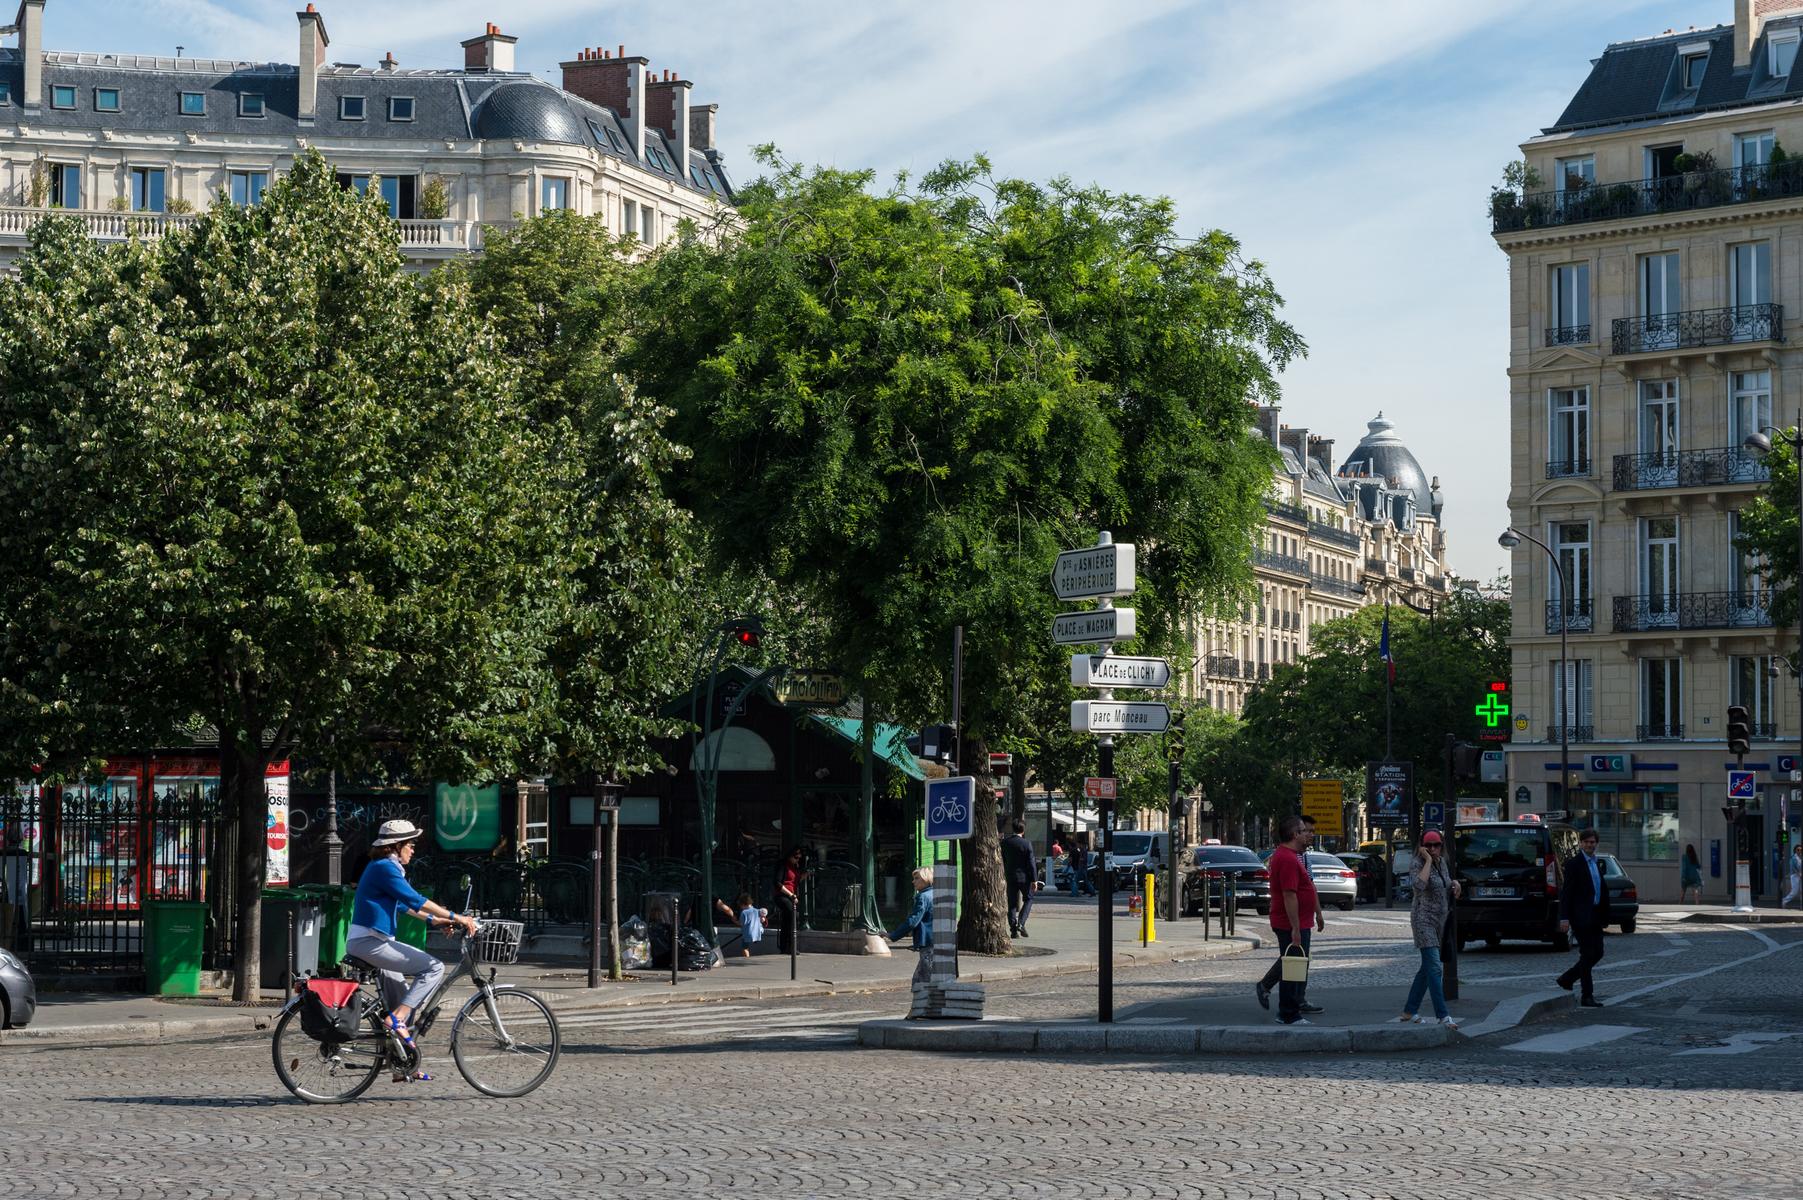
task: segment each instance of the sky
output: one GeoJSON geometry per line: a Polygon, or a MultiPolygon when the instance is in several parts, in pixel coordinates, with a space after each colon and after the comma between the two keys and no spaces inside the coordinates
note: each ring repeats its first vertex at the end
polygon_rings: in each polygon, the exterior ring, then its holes
{"type": "MultiPolygon", "coordinates": [[[[1117,191],[1172,196],[1188,230],[1225,229],[1269,272],[1310,352],[1282,375],[1284,422],[1334,439],[1342,460],[1380,410],[1442,488],[1451,569],[1484,583],[1507,566],[1495,539],[1508,522],[1507,261],[1488,234],[1487,193],[1523,140],[1555,120],[1607,43],[1733,21],[1733,0],[778,0],[636,0],[316,0],[331,36],[330,59],[373,65],[391,50],[405,67],[461,66],[460,42],[492,21],[519,40],[517,66],[554,80],[580,47],[621,46],[693,81],[693,101],[719,103],[719,142],[740,183],[756,174],[749,148],[771,142],[794,161],[918,174],[946,159],[985,153],[999,174],[1044,180],[1060,174],[1117,191]]],[[[46,49],[172,54],[295,62],[298,42],[295,0],[48,0],[46,49]]]]}

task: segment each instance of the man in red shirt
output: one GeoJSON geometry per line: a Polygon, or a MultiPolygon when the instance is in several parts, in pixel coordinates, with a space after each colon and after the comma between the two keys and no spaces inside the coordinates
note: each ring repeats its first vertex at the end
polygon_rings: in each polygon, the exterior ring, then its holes
{"type": "Polygon", "coordinates": [[[1282,981],[1282,957],[1292,942],[1299,941],[1304,953],[1309,953],[1312,931],[1325,929],[1313,881],[1304,856],[1313,839],[1310,827],[1300,815],[1285,816],[1278,824],[1279,847],[1273,852],[1267,865],[1271,888],[1270,920],[1278,945],[1279,957],[1254,989],[1259,1003],[1268,1009],[1270,989],[1279,986],[1279,1024],[1309,1024],[1304,1014],[1322,1012],[1320,1007],[1306,1003],[1305,984],[1282,981]]]}

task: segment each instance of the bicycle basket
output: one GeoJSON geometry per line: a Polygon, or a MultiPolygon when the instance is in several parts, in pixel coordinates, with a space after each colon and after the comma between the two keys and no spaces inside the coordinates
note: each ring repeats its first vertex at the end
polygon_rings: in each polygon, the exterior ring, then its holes
{"type": "Polygon", "coordinates": [[[477,935],[476,958],[484,964],[507,965],[517,962],[521,946],[524,924],[518,921],[502,920],[485,920],[477,935]]]}

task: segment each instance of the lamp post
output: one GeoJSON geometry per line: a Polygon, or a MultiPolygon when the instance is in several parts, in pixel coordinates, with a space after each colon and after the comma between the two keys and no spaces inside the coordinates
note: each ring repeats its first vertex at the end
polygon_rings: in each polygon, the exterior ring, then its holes
{"type": "MultiPolygon", "coordinates": [[[[713,848],[720,746],[713,742],[715,686],[720,665],[728,649],[735,644],[754,648],[758,646],[764,630],[761,620],[755,616],[746,616],[724,622],[717,628],[718,638],[708,671],[706,701],[700,750],[704,769],[697,772],[698,796],[701,819],[701,889],[698,910],[694,916],[697,930],[703,934],[710,946],[714,944],[713,848]]],[[[674,962],[676,932],[679,922],[672,916],[672,953],[674,962]]],[[[734,712],[744,698],[742,694],[735,703],[734,712]]]]}
{"type": "Polygon", "coordinates": [[[1560,739],[1559,780],[1561,802],[1569,812],[1570,806],[1567,794],[1569,786],[1569,693],[1576,681],[1568,650],[1569,609],[1573,599],[1564,564],[1554,550],[1542,540],[1510,526],[1498,538],[1498,544],[1505,549],[1515,549],[1524,540],[1531,542],[1547,553],[1559,583],[1560,672],[1571,672],[1571,678],[1558,680],[1560,716],[1560,739]]]}
{"type": "MultiPolygon", "coordinates": [[[[1789,431],[1772,427],[1747,435],[1743,440],[1743,447],[1762,459],[1771,453],[1774,437],[1792,448],[1797,467],[1798,483],[1798,587],[1803,590],[1803,411],[1799,411],[1797,426],[1789,431]]],[[[1798,681],[1800,733],[1799,749],[1803,752],[1803,591],[1799,591],[1799,645],[1795,673],[1798,681]]],[[[1803,766],[1803,757],[1799,757],[1799,766],[1803,766]]]]}

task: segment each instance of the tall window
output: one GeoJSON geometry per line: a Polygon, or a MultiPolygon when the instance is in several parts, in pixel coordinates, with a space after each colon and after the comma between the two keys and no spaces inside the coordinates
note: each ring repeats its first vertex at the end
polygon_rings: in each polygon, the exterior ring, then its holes
{"type": "Polygon", "coordinates": [[[1736,135],[1734,143],[1735,151],[1734,166],[1744,168],[1755,168],[1769,163],[1775,140],[1774,132],[1770,130],[1736,135]]]}
{"type": "Polygon", "coordinates": [[[1551,292],[1551,326],[1554,333],[1549,333],[1549,344],[1564,344],[1588,341],[1590,321],[1588,263],[1575,263],[1552,267],[1551,292]]]}
{"type": "Polygon", "coordinates": [[[130,174],[131,193],[130,206],[133,211],[144,211],[161,212],[165,210],[165,190],[166,172],[160,168],[132,168],[130,174]]]}
{"type": "Polygon", "coordinates": [[[1741,534],[1741,513],[1733,510],[1729,515],[1729,530],[1730,606],[1733,624],[1741,626],[1758,627],[1770,624],[1770,585],[1763,562],[1755,555],[1749,554],[1739,548],[1738,541],[1741,534]]]}
{"type": "Polygon", "coordinates": [[[1552,389],[1549,394],[1552,425],[1549,443],[1548,476],[1580,476],[1589,474],[1590,453],[1588,388],[1552,389]]]}
{"type": "Polygon", "coordinates": [[[1641,659],[1641,708],[1642,718],[1640,736],[1644,739],[1666,739],[1682,737],[1681,708],[1681,659],[1641,659]]]}
{"type": "Polygon", "coordinates": [[[1773,78],[1784,78],[1790,74],[1797,54],[1799,43],[1799,32],[1795,29],[1768,33],[1768,74],[1773,78]]]}
{"type": "Polygon", "coordinates": [[[1736,244],[1729,248],[1730,295],[1734,306],[1739,307],[1767,304],[1771,299],[1771,262],[1770,243],[1766,241],[1736,244]]]}
{"type": "MultiPolygon", "coordinates": [[[[1591,629],[1591,543],[1589,522],[1557,522],[1551,528],[1552,542],[1560,569],[1550,582],[1549,594],[1555,602],[1555,620],[1562,620],[1566,629],[1572,631],[1587,631],[1591,629]],[[1571,592],[1569,598],[1563,594],[1564,580],[1569,580],[1571,592]]],[[[1549,621],[1549,632],[1558,632],[1559,625],[1549,621]]]]}
{"type": "Polygon", "coordinates": [[[1641,587],[1643,601],[1646,606],[1646,628],[1676,628],[1678,613],[1678,593],[1680,589],[1678,529],[1676,517],[1654,517],[1643,520],[1641,528],[1642,544],[1640,549],[1641,587]]]}
{"type": "Polygon", "coordinates": [[[622,199],[622,232],[627,236],[634,236],[637,232],[637,205],[632,199],[622,199]]]}
{"type": "Polygon", "coordinates": [[[74,164],[53,164],[50,168],[49,202],[52,207],[70,209],[80,209],[82,201],[81,167],[74,164]]]}
{"type": "MultiPolygon", "coordinates": [[[[413,219],[416,213],[417,178],[413,176],[379,176],[374,178],[377,192],[387,205],[390,216],[399,219],[413,219]]],[[[360,195],[367,195],[372,186],[372,176],[368,174],[351,174],[341,173],[336,177],[339,184],[355,191],[360,195]]]]}
{"type": "Polygon", "coordinates": [[[562,210],[569,208],[569,179],[561,177],[544,177],[541,182],[541,210],[562,210]]]}
{"type": "Polygon", "coordinates": [[[1674,486],[1677,482],[1677,458],[1679,434],[1679,409],[1678,380],[1644,380],[1639,383],[1640,425],[1639,439],[1641,459],[1639,487],[1674,486]]]}
{"type": "Polygon", "coordinates": [[[1681,290],[1679,274],[1679,256],[1676,252],[1643,256],[1640,260],[1639,280],[1641,323],[1640,348],[1649,350],[1675,348],[1678,342],[1679,326],[1677,316],[1681,308],[1681,290]]]}
{"type": "Polygon", "coordinates": [[[1765,431],[1772,423],[1772,375],[1769,369],[1733,372],[1731,376],[1731,399],[1729,445],[1738,448],[1749,434],[1765,431]]]}
{"type": "Polygon", "coordinates": [[[1594,155],[1581,156],[1556,160],[1555,187],[1557,191],[1578,190],[1594,184],[1595,180],[1594,155]]]}
{"type": "Polygon", "coordinates": [[[648,205],[640,205],[640,240],[648,246],[656,244],[657,214],[656,210],[648,205]]]}
{"type": "Polygon", "coordinates": [[[230,173],[229,194],[232,203],[242,207],[252,206],[260,202],[261,197],[267,186],[268,176],[266,172],[234,171],[230,173]]]}
{"type": "Polygon", "coordinates": [[[1553,693],[1549,716],[1555,741],[1562,712],[1571,727],[1567,740],[1581,740],[1593,736],[1593,662],[1587,659],[1573,660],[1554,660],[1553,665],[1553,693]]]}
{"type": "Polygon", "coordinates": [[[1755,736],[1770,738],[1775,734],[1774,675],[1777,671],[1773,656],[1737,656],[1730,660],[1730,704],[1746,705],[1755,736]]]}

